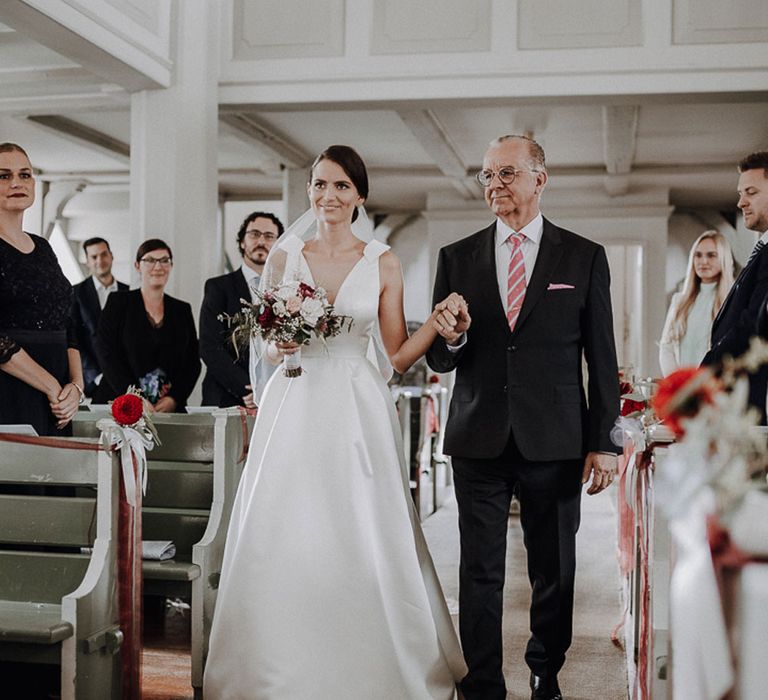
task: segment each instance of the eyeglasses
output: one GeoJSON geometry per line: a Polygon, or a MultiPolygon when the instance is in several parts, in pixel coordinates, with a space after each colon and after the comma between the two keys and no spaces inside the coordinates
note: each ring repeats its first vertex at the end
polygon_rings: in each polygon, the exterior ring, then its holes
{"type": "Polygon", "coordinates": [[[484,187],[488,187],[492,184],[494,177],[498,175],[500,182],[507,185],[512,184],[515,180],[518,174],[524,172],[540,172],[534,169],[520,170],[510,166],[504,166],[497,172],[490,170],[482,170],[476,174],[475,178],[480,185],[484,187]]]}
{"type": "Polygon", "coordinates": [[[172,265],[172,258],[167,256],[161,258],[147,257],[141,258],[140,262],[150,267],[152,267],[159,264],[160,266],[164,267],[172,265]]]}
{"type": "Polygon", "coordinates": [[[253,230],[246,230],[245,235],[253,240],[257,240],[262,237],[265,241],[273,241],[277,239],[278,235],[273,232],[263,232],[255,229],[253,230]]]}

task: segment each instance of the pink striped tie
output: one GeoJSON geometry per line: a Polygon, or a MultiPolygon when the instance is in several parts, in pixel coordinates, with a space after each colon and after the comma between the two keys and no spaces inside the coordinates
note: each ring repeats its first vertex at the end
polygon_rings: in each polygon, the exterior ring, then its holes
{"type": "Polygon", "coordinates": [[[521,247],[524,234],[512,233],[508,239],[512,249],[508,271],[507,316],[510,329],[514,330],[525,297],[526,285],[525,266],[521,247]]]}

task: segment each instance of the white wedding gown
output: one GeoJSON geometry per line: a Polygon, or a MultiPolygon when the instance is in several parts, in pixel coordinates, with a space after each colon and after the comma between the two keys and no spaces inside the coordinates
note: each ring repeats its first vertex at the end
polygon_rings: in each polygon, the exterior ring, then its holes
{"type": "MultiPolygon", "coordinates": [[[[230,523],[204,681],[205,700],[418,700],[454,698],[455,683],[467,672],[460,648],[409,493],[399,426],[391,395],[379,372],[365,356],[377,318],[379,293],[379,257],[388,247],[372,240],[338,292],[335,311],[355,319],[351,330],[323,343],[314,340],[300,352],[304,374],[291,380],[276,370],[264,393],[230,523]]],[[[314,285],[298,240],[289,251],[307,283],[314,285]]]]}

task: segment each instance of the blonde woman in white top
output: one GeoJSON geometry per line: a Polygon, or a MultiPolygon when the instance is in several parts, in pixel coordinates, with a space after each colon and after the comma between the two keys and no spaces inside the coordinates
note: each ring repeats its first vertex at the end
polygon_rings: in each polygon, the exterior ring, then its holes
{"type": "Polygon", "coordinates": [[[709,230],[700,235],[692,246],[682,291],[673,295],[661,337],[659,358],[662,373],[665,377],[680,367],[699,365],[709,348],[712,324],[734,281],[732,253],[727,239],[720,232],[709,230]]]}

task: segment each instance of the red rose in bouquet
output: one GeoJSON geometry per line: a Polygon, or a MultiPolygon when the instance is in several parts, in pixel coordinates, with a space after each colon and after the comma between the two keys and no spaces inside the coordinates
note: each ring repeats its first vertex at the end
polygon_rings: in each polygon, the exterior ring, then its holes
{"type": "Polygon", "coordinates": [[[127,393],[116,398],[111,405],[111,411],[114,418],[117,423],[123,426],[131,426],[135,424],[142,418],[144,408],[143,401],[140,396],[132,393],[127,393]]]}

